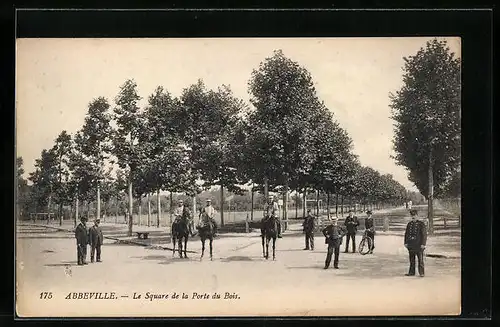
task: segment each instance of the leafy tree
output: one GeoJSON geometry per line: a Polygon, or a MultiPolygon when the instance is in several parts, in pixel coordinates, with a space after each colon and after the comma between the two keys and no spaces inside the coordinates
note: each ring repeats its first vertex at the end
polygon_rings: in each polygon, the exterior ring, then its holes
{"type": "Polygon", "coordinates": [[[29,200],[30,192],[30,188],[27,183],[27,180],[24,179],[23,175],[25,171],[23,167],[23,157],[16,157],[17,179],[17,195],[16,199],[17,209],[17,213],[18,217],[22,217],[25,212],[29,211],[29,206],[30,202],[29,200]]]}
{"type": "Polygon", "coordinates": [[[395,159],[398,164],[406,167],[409,171],[409,178],[428,200],[429,233],[433,233],[433,197],[443,195],[447,179],[460,167],[460,61],[449,49],[446,42],[435,39],[426,43],[425,48],[421,48],[416,55],[405,58],[403,86],[395,95],[391,94],[392,117],[395,121],[396,130],[393,142],[396,154],[395,159]]]}
{"type": "Polygon", "coordinates": [[[137,92],[137,83],[133,80],[129,78],[120,88],[119,93],[115,99],[114,117],[116,124],[116,128],[113,134],[113,153],[118,160],[118,164],[121,169],[128,169],[128,185],[129,207],[128,234],[130,237],[132,234],[132,227],[133,221],[132,217],[133,209],[133,175],[140,162],[141,154],[141,149],[138,145],[140,133],[143,128],[143,121],[138,102],[141,98],[137,92]]]}
{"type": "Polygon", "coordinates": [[[31,173],[28,179],[33,183],[33,199],[36,203],[36,210],[42,210],[45,208],[50,214],[54,187],[57,182],[57,159],[55,154],[53,151],[44,149],[41,153],[41,157],[35,160],[35,171],[31,173]]]}
{"type": "Polygon", "coordinates": [[[68,183],[70,172],[69,168],[70,154],[72,150],[72,138],[64,129],[58,136],[52,149],[57,161],[56,173],[57,177],[55,188],[56,194],[55,201],[58,205],[59,224],[62,225],[63,213],[63,205],[71,204],[71,197],[70,193],[73,193],[68,188],[69,184],[68,183]]]}
{"type": "Polygon", "coordinates": [[[111,149],[110,139],[111,131],[110,123],[111,117],[108,111],[110,106],[107,100],[101,96],[89,103],[88,110],[79,138],[75,140],[79,143],[81,154],[87,158],[92,167],[91,171],[94,177],[95,181],[97,203],[96,218],[100,218],[101,194],[101,183],[104,178],[105,173],[104,168],[106,161],[109,157],[109,153],[111,149]]]}
{"type": "Polygon", "coordinates": [[[284,56],[283,51],[279,50],[260,64],[259,68],[253,71],[249,85],[250,101],[256,109],[248,114],[248,120],[246,162],[251,164],[246,167],[248,174],[253,182],[264,184],[266,191],[268,182],[271,188],[284,184],[283,192],[287,195],[290,183],[299,188],[299,180],[304,180],[303,176],[309,173],[315,156],[309,149],[309,131],[314,130],[314,114],[323,106],[317,98],[311,74],[297,63],[284,56]]]}
{"type": "MultiPolygon", "coordinates": [[[[189,153],[190,159],[193,164],[192,173],[203,181],[202,187],[206,189],[214,185],[218,185],[238,194],[242,194],[243,190],[237,185],[243,182],[238,179],[237,155],[233,148],[234,133],[240,119],[239,113],[246,107],[241,100],[234,97],[229,87],[223,86],[216,91],[206,89],[203,83],[200,79],[197,83],[184,90],[181,99],[182,105],[180,115],[183,128],[180,129],[182,136],[190,150],[189,153]]],[[[221,224],[224,224],[222,209],[221,211],[221,224]]]]}

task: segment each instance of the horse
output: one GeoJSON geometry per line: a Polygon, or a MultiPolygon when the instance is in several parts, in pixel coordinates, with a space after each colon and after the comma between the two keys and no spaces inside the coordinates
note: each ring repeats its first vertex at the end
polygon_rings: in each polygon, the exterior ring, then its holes
{"type": "Polygon", "coordinates": [[[261,230],[263,257],[267,260],[269,257],[269,243],[272,237],[273,242],[272,245],[273,255],[273,260],[275,260],[275,245],[278,233],[277,226],[277,222],[275,217],[265,217],[261,222],[261,230]],[[265,244],[265,249],[264,247],[265,244]]]}
{"type": "Polygon", "coordinates": [[[206,218],[209,218],[204,216],[203,217],[204,213],[200,214],[200,222],[204,218],[205,221],[208,221],[208,225],[207,223],[203,224],[203,226],[198,225],[197,228],[202,244],[202,252],[200,257],[200,261],[201,261],[204,255],[205,246],[205,242],[208,238],[209,242],[210,250],[210,259],[212,262],[213,258],[212,254],[213,246],[213,239],[215,235],[216,226],[213,224],[214,223],[206,218]]]}
{"type": "Polygon", "coordinates": [[[184,243],[184,258],[187,258],[188,258],[186,252],[189,235],[188,222],[183,219],[176,219],[173,223],[171,228],[173,247],[172,256],[175,256],[175,249],[176,241],[178,241],[178,250],[180,258],[183,258],[182,252],[183,248],[182,240],[184,243]]]}

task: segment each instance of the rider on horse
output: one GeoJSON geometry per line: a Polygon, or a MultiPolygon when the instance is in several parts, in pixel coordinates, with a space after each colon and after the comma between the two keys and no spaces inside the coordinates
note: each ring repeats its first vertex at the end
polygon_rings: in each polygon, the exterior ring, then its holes
{"type": "Polygon", "coordinates": [[[215,234],[217,230],[217,225],[215,220],[214,219],[215,214],[215,210],[211,204],[211,200],[207,198],[206,203],[206,207],[204,207],[201,211],[201,218],[199,221],[199,227],[203,228],[204,227],[208,225],[212,233],[212,227],[213,229],[214,234],[215,234]]]}
{"type": "Polygon", "coordinates": [[[175,219],[174,222],[176,222],[180,220],[183,220],[187,222],[188,229],[191,236],[194,236],[193,229],[193,220],[191,216],[191,214],[188,208],[183,204],[183,200],[179,200],[178,202],[178,206],[174,211],[174,215],[175,219]]]}
{"type": "Polygon", "coordinates": [[[264,223],[269,219],[275,219],[277,226],[278,238],[282,238],[281,231],[281,224],[279,218],[279,208],[278,204],[274,199],[273,195],[269,195],[268,197],[268,201],[265,205],[263,215],[264,213],[264,218],[262,219],[262,223],[264,223]]]}

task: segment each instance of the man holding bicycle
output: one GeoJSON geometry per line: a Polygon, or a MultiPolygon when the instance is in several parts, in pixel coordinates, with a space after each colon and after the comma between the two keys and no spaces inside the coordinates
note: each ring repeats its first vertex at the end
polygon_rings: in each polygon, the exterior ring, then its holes
{"type": "Polygon", "coordinates": [[[374,245],[374,241],[375,231],[374,222],[372,216],[372,211],[370,210],[366,212],[367,216],[367,217],[365,220],[365,231],[366,235],[372,239],[371,246],[369,253],[371,254],[373,253],[374,245]]]}

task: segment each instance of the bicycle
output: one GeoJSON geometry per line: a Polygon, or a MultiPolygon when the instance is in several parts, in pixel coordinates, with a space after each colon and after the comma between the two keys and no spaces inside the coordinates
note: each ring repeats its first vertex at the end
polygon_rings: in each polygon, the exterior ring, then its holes
{"type": "Polygon", "coordinates": [[[364,255],[369,254],[372,248],[373,242],[372,238],[368,236],[367,232],[369,231],[367,230],[365,230],[363,237],[360,243],[358,248],[361,255],[364,255]]]}

